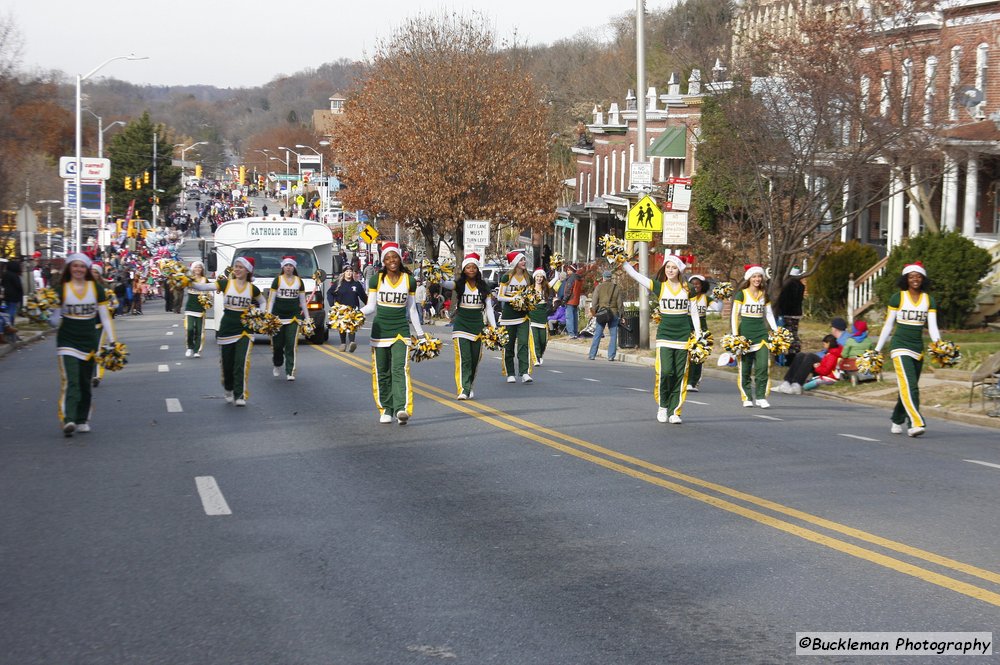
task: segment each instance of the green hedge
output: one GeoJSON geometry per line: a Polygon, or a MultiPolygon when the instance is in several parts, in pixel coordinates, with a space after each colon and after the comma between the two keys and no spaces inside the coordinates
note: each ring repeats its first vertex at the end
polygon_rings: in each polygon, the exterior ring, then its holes
{"type": "Polygon", "coordinates": [[[843,312],[846,308],[849,278],[851,274],[859,276],[878,262],[879,258],[874,247],[853,240],[846,243],[836,243],[829,252],[820,258],[819,266],[808,282],[808,290],[813,306],[825,313],[833,314],[843,312]]]}

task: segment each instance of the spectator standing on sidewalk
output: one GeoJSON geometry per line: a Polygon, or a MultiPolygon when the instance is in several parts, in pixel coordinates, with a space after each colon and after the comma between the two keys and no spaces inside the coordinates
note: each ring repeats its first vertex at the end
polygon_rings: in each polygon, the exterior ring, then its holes
{"type": "Polygon", "coordinates": [[[0,280],[3,293],[3,330],[5,341],[9,338],[16,340],[17,329],[14,324],[16,315],[23,301],[24,291],[21,276],[21,262],[12,260],[8,262],[0,280]]]}
{"type": "Polygon", "coordinates": [[[588,356],[591,361],[596,358],[600,343],[606,328],[609,333],[609,343],[607,357],[608,361],[614,361],[616,356],[618,327],[623,307],[623,299],[622,290],[611,279],[613,273],[609,270],[605,270],[602,274],[602,281],[595,289],[592,295],[589,311],[590,316],[596,318],[596,327],[588,356]]]}
{"type": "Polygon", "coordinates": [[[582,281],[577,272],[576,266],[570,264],[566,266],[567,276],[562,285],[563,293],[563,299],[566,310],[566,325],[567,333],[570,339],[577,339],[579,336],[579,306],[582,293],[582,281]]]}
{"type": "Polygon", "coordinates": [[[785,355],[787,363],[791,363],[795,355],[801,351],[801,341],[799,335],[799,324],[802,317],[802,307],[804,299],[805,287],[801,281],[801,271],[797,266],[791,268],[789,275],[782,287],[778,300],[778,317],[783,318],[783,326],[793,335],[793,341],[788,351],[785,355]]]}

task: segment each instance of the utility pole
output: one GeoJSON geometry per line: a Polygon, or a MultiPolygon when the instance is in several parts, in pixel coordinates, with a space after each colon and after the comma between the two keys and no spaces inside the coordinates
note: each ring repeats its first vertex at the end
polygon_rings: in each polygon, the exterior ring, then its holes
{"type": "MultiPolygon", "coordinates": [[[[636,15],[637,88],[636,95],[637,121],[636,158],[638,162],[647,162],[647,156],[645,110],[646,88],[644,42],[644,0],[637,0],[636,15]]],[[[639,288],[639,348],[645,349],[649,348],[650,336],[649,293],[645,288],[639,288]]],[[[637,242],[636,247],[638,254],[638,271],[644,275],[648,275],[649,266],[647,242],[637,242]]]]}
{"type": "Polygon", "coordinates": [[[154,137],[152,175],[153,203],[152,204],[152,223],[154,226],[158,226],[158,212],[159,208],[158,203],[157,174],[157,162],[158,140],[158,134],[154,129],[154,137]]]}

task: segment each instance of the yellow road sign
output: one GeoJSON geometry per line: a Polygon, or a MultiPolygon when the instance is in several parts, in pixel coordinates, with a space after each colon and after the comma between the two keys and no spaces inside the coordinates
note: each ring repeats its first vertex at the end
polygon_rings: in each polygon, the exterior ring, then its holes
{"type": "Polygon", "coordinates": [[[301,206],[305,203],[305,199],[303,195],[298,195],[295,200],[298,205],[301,206]]]}
{"type": "Polygon", "coordinates": [[[625,237],[625,241],[642,242],[653,242],[653,231],[632,231],[626,230],[625,237]]]}
{"type": "Polygon", "coordinates": [[[663,226],[663,216],[662,212],[653,199],[647,195],[642,197],[628,212],[627,231],[645,232],[649,233],[656,232],[662,232],[663,226]]]}
{"type": "Polygon", "coordinates": [[[313,204],[314,209],[315,208],[320,208],[322,202],[320,198],[316,198],[313,204]]]}
{"type": "Polygon", "coordinates": [[[360,234],[361,239],[368,244],[374,243],[377,239],[379,234],[377,230],[370,225],[366,225],[360,234]]]}

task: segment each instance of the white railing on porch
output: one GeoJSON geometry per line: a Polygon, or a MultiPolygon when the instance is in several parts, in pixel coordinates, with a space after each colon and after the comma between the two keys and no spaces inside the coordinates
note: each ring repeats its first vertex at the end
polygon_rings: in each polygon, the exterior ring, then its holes
{"type": "Polygon", "coordinates": [[[882,259],[869,269],[856,278],[851,274],[848,285],[847,306],[848,323],[853,323],[854,319],[873,305],[875,301],[875,282],[885,271],[888,257],[882,259]]]}

